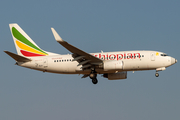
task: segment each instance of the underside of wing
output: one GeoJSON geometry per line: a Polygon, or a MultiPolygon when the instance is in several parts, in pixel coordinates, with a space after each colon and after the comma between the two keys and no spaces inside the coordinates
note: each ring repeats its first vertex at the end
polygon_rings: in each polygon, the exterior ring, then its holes
{"type": "Polygon", "coordinates": [[[77,61],[79,63],[78,66],[82,65],[83,66],[82,69],[89,68],[89,67],[94,68],[93,66],[101,65],[103,62],[104,61],[94,56],[79,49],[65,41],[61,38],[55,30],[56,29],[52,28],[51,29],[55,38],[58,43],[59,43],[68,50],[73,53],[72,56],[74,58],[73,61],[77,61]]]}

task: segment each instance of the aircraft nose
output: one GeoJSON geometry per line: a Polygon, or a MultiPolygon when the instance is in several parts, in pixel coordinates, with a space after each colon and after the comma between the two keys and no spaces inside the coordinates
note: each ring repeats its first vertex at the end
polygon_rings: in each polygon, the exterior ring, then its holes
{"type": "Polygon", "coordinates": [[[171,63],[172,65],[176,63],[177,63],[177,59],[173,58],[171,58],[171,63]]]}

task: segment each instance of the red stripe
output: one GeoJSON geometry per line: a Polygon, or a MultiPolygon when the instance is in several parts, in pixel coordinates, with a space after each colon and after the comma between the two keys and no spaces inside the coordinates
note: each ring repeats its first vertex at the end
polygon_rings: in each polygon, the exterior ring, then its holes
{"type": "Polygon", "coordinates": [[[44,55],[38,54],[30,52],[24,51],[25,50],[20,50],[20,51],[24,56],[29,57],[44,56],[46,55],[44,55]]]}

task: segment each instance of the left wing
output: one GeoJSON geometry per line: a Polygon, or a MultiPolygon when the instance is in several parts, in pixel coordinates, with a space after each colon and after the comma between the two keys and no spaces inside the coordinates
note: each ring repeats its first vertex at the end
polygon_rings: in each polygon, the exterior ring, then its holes
{"type": "Polygon", "coordinates": [[[73,61],[77,61],[79,63],[78,66],[81,65],[83,65],[82,69],[83,67],[83,69],[86,68],[91,67],[95,65],[99,65],[103,63],[103,60],[100,59],[90,54],[83,51],[78,48],[75,47],[62,39],[55,30],[54,28],[51,28],[53,34],[57,42],[60,43],[60,44],[74,54],[71,56],[74,58],[73,61]]]}

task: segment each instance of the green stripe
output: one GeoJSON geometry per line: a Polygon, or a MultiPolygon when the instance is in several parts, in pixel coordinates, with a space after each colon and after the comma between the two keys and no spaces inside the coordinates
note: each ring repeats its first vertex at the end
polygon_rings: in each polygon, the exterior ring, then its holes
{"type": "Polygon", "coordinates": [[[12,32],[14,37],[25,44],[37,50],[46,54],[47,54],[47,53],[40,49],[36,46],[33,44],[27,39],[14,27],[12,27],[12,32]]]}

